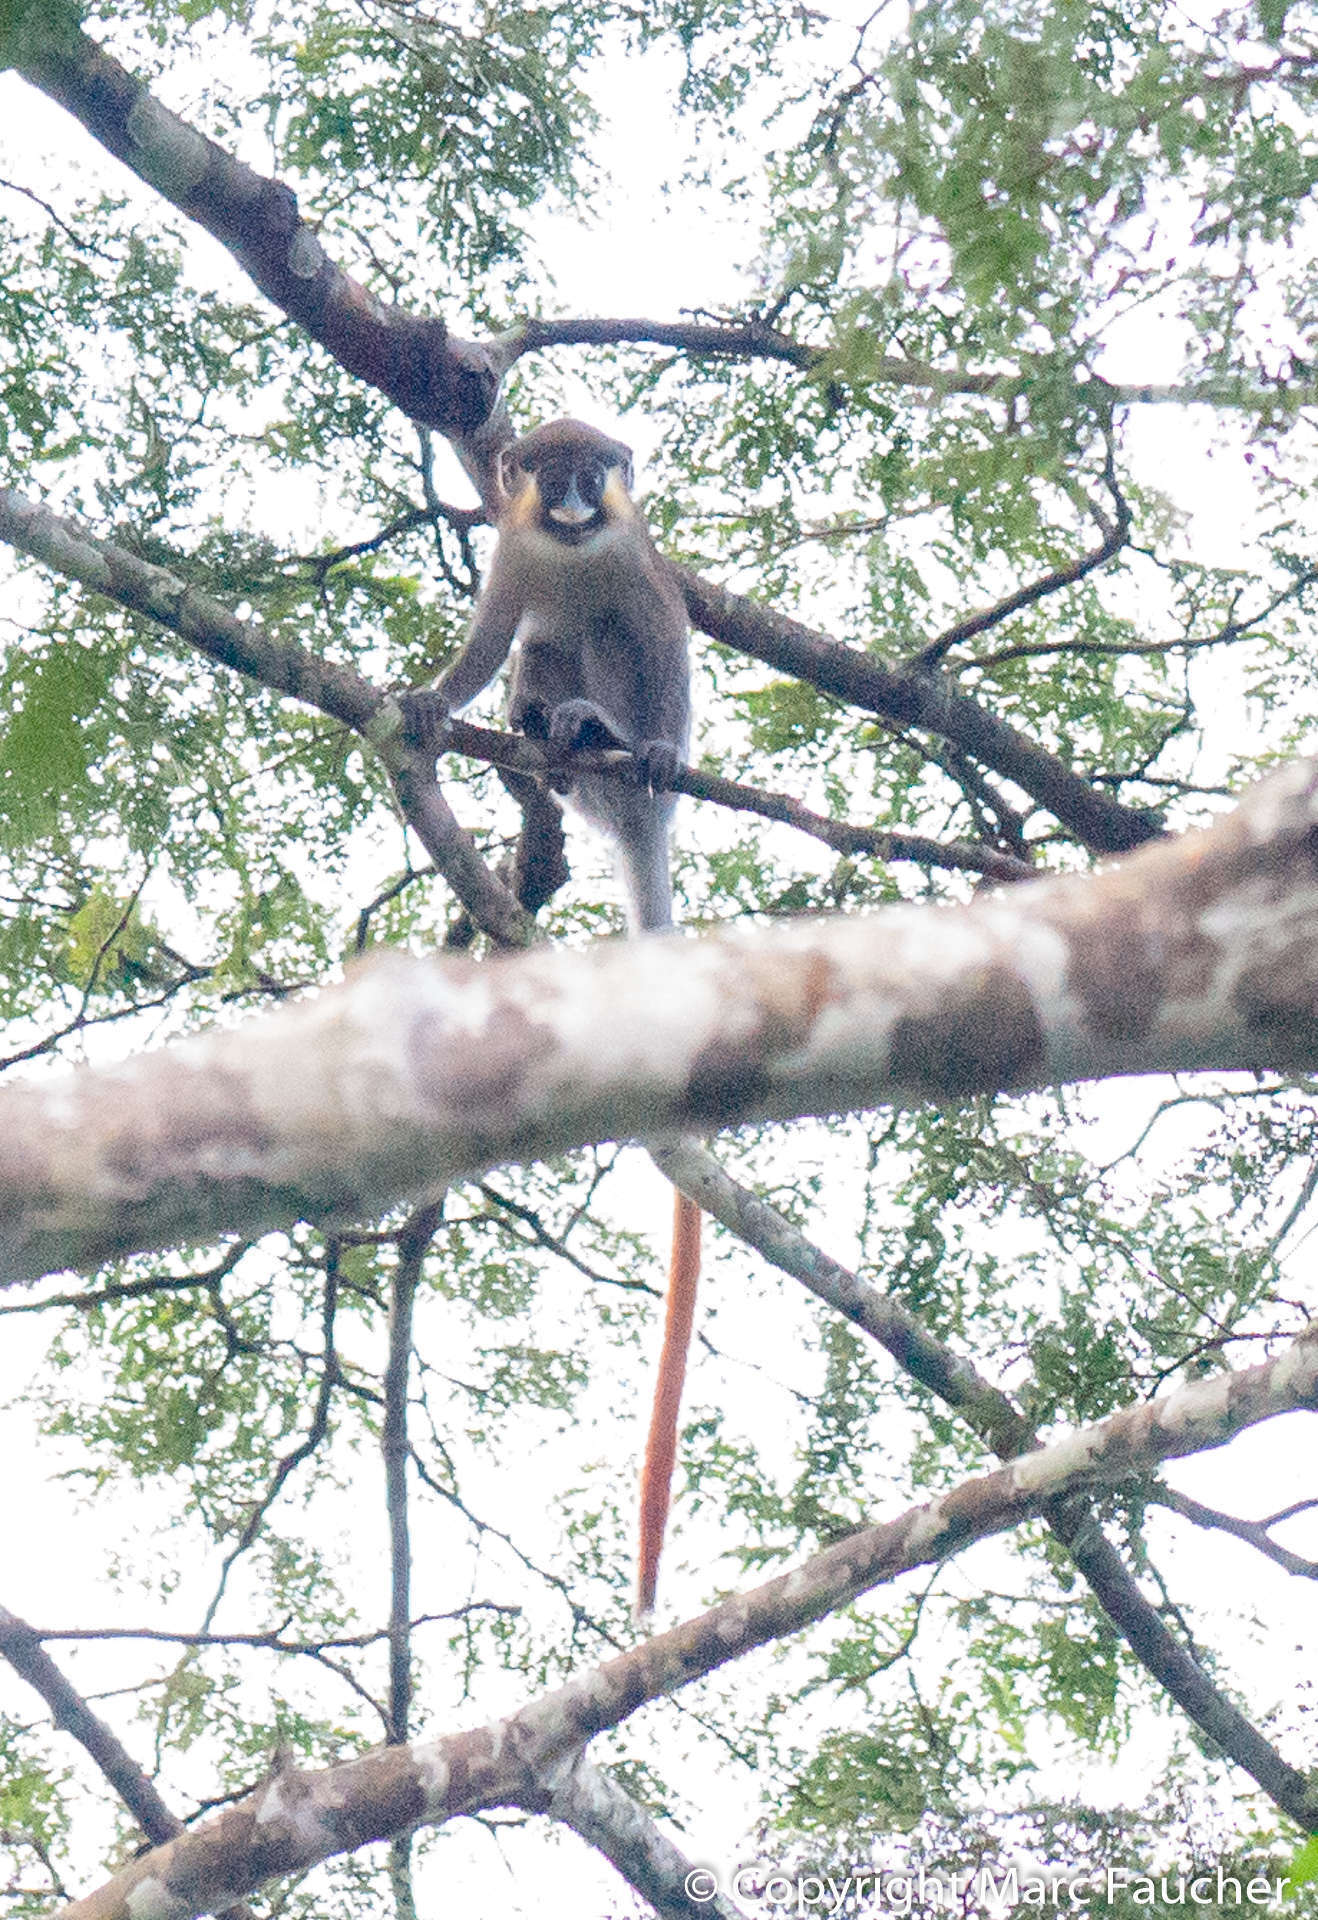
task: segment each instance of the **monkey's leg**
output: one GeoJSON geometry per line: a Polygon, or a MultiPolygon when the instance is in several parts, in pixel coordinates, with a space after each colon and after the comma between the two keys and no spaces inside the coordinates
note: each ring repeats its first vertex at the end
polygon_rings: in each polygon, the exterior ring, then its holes
{"type": "Polygon", "coordinates": [[[546,749],[552,759],[567,759],[577,752],[618,748],[627,749],[630,743],[619,733],[601,707],[590,700],[578,696],[561,701],[550,714],[546,749]]]}

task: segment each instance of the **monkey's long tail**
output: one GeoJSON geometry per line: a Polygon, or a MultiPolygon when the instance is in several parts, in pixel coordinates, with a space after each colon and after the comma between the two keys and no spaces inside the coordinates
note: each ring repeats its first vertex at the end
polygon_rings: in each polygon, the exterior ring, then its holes
{"type": "Polygon", "coordinates": [[[675,1188],[673,1232],[663,1341],[641,1478],[639,1539],[635,1615],[638,1625],[646,1625],[653,1610],[675,1461],[678,1422],[695,1309],[701,1258],[701,1212],[695,1203],[675,1188]]]}

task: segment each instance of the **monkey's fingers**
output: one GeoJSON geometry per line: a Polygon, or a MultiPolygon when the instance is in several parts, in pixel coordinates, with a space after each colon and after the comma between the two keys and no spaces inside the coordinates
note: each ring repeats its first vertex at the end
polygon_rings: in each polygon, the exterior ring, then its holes
{"type": "Polygon", "coordinates": [[[675,744],[662,738],[637,743],[633,751],[638,782],[652,793],[671,790],[675,776],[684,763],[683,756],[675,744]]]}
{"type": "Polygon", "coordinates": [[[438,752],[448,731],[451,713],[447,698],[439,687],[409,690],[397,696],[404,718],[404,736],[409,745],[422,752],[438,752]]]}

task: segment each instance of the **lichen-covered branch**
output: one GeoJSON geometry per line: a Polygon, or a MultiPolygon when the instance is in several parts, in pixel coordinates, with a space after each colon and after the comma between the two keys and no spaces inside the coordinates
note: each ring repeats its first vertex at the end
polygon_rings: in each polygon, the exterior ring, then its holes
{"type": "Polygon", "coordinates": [[[1300,762],[1273,776],[1214,828],[1150,847],[1098,874],[1036,881],[955,907],[907,908],[680,940],[670,936],[469,962],[382,954],[362,964],[340,985],[232,1030],[189,1039],[118,1065],[0,1091],[0,1279],[17,1280],[171,1243],[313,1220],[348,1221],[500,1162],[549,1155],[592,1140],[705,1130],[725,1123],[932,1101],[1132,1072],[1318,1066],[1318,763],[1300,762]]]}
{"type": "Polygon", "coordinates": [[[693,1866],[642,1807],[611,1778],[579,1755],[556,1776],[543,1810],[579,1835],[613,1864],[623,1878],[650,1903],[662,1920],[743,1920],[740,1909],[723,1895],[706,1893],[713,1876],[693,1877],[693,1866]]]}
{"type": "MultiPolygon", "coordinates": [[[[655,1158],[666,1175],[710,1214],[882,1345],[905,1372],[958,1412],[1001,1460],[1011,1459],[1040,1445],[1038,1435],[1007,1394],[983,1376],[971,1361],[937,1338],[908,1307],[871,1286],[825,1253],[773,1208],[731,1178],[706,1150],[683,1140],[656,1150],[655,1158]]],[[[1288,1762],[1212,1680],[1147,1599],[1098,1523],[1091,1500],[1073,1493],[1044,1506],[1044,1516],[1135,1655],[1193,1722],[1303,1829],[1314,1814],[1314,1792],[1307,1777],[1288,1762]]],[[[1182,1511],[1180,1496],[1162,1492],[1157,1496],[1182,1511]]],[[[1292,1570],[1315,1571],[1301,1561],[1292,1570]]]]}
{"type": "Polygon", "coordinates": [[[267,1881],[421,1824],[504,1805],[543,1810],[554,1786],[594,1736],[623,1722],[638,1708],[824,1617],[871,1589],[1039,1514],[1048,1504],[1078,1490],[1147,1472],[1160,1461],[1217,1447],[1248,1427],[1282,1412],[1318,1409],[1318,1335],[1309,1335],[1258,1367],[1193,1382],[1161,1399],[1118,1413],[885,1522],[849,1535],[797,1567],[601,1664],[494,1725],[413,1745],[388,1746],[322,1773],[280,1767],[253,1792],[217,1818],[134,1861],[101,1888],[65,1908],[57,1920],[187,1920],[234,1902],[267,1881]]]}
{"type": "Polygon", "coordinates": [[[21,6],[6,54],[22,76],[71,113],[106,150],[223,245],[268,299],[328,350],[343,367],[392,399],[408,415],[449,435],[485,498],[488,492],[488,451],[513,436],[497,397],[508,357],[497,346],[459,339],[439,318],[418,316],[378,300],[330,258],[313,225],[302,219],[294,193],[283,183],[257,174],[165,107],[142,82],[80,30],[67,6],[21,6]]]}
{"type": "Polygon", "coordinates": [[[489,868],[448,805],[434,777],[433,761],[405,745],[398,705],[348,668],[328,663],[289,639],[273,637],[256,622],[240,620],[219,602],[172,573],[90,533],[83,525],[9,489],[0,487],[0,539],[61,574],[174,632],[206,657],[315,708],[352,729],[373,747],[389,774],[402,811],[434,863],[479,926],[503,946],[525,946],[534,936],[533,922],[489,868]]]}

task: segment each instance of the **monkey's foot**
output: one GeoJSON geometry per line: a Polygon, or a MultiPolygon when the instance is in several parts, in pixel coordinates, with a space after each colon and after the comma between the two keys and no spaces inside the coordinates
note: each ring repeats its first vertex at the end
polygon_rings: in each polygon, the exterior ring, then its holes
{"type": "Polygon", "coordinates": [[[627,743],[620,739],[603,712],[595,703],[583,698],[574,698],[562,702],[552,711],[546,744],[547,756],[551,762],[566,760],[576,753],[624,748],[627,743]]]}
{"type": "Polygon", "coordinates": [[[639,784],[652,793],[671,790],[675,776],[684,763],[683,756],[674,743],[661,739],[638,742],[632,750],[639,784]]]}

